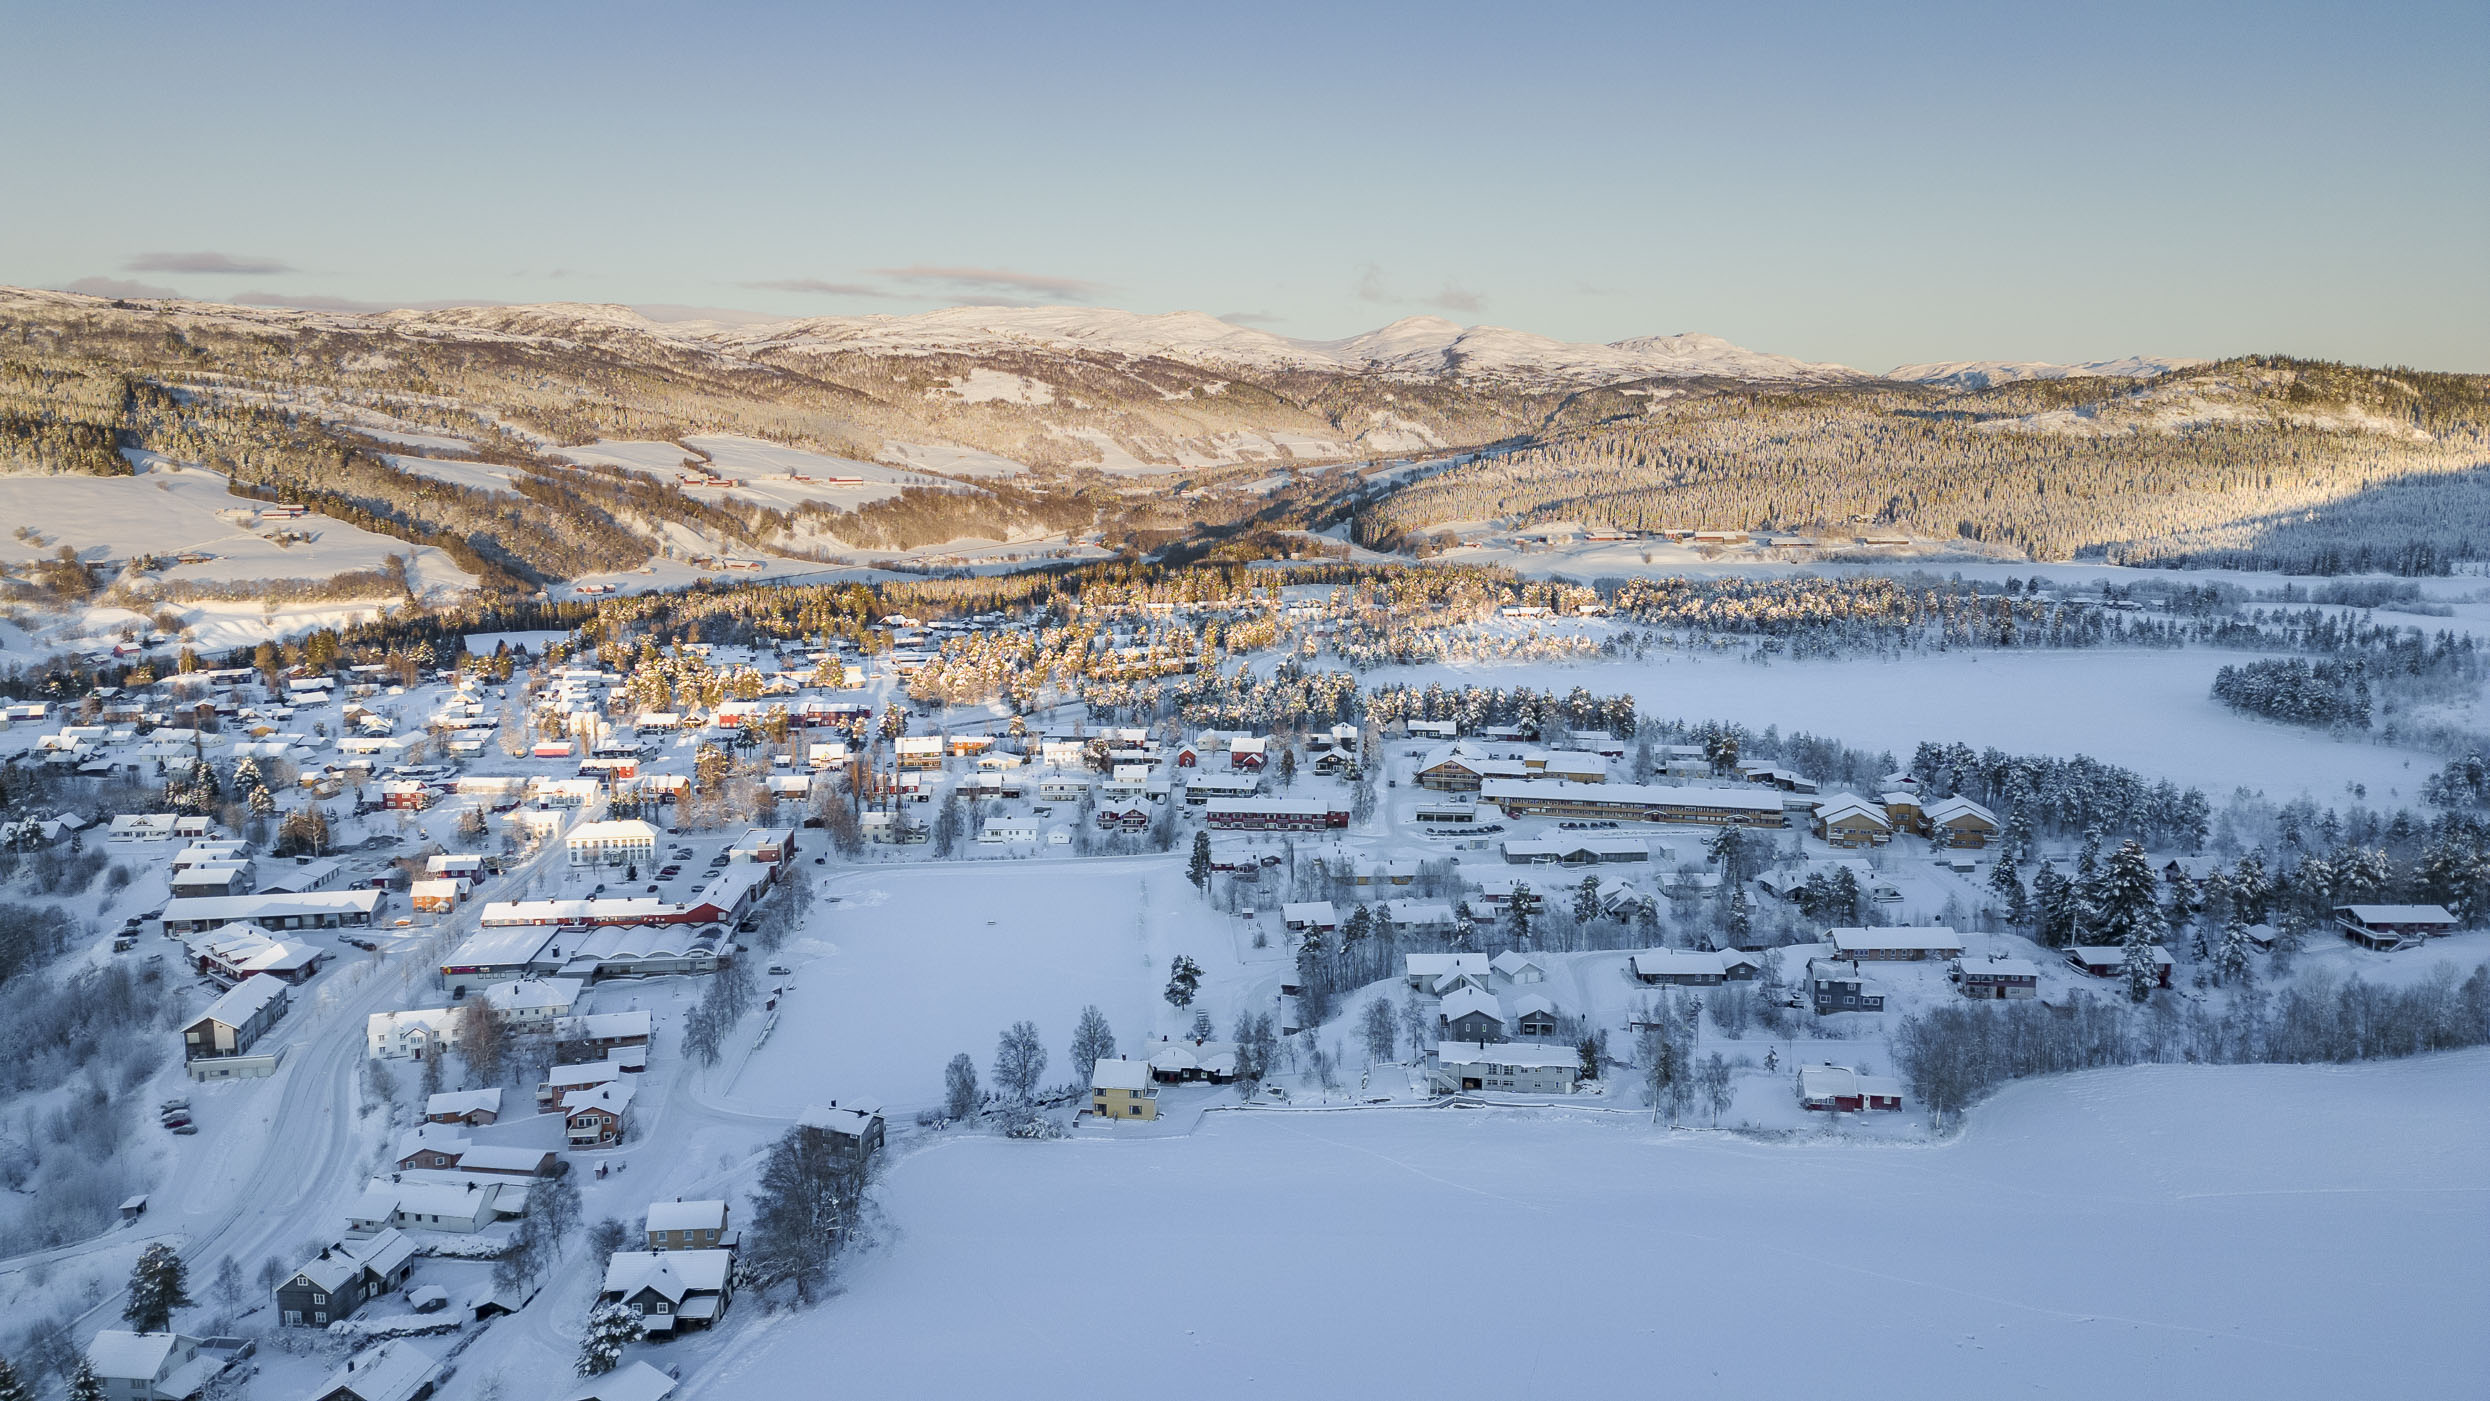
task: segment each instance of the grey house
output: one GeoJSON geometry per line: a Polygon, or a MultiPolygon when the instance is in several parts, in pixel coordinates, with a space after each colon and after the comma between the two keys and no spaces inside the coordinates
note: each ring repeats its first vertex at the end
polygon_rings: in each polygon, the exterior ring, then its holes
{"type": "Polygon", "coordinates": [[[1842,1012],[1882,1012],[1884,999],[1882,992],[1874,990],[1855,966],[1835,959],[1816,958],[1808,960],[1807,981],[1815,1011],[1820,1015],[1842,1012]]]}
{"type": "Polygon", "coordinates": [[[415,1245],[394,1227],[364,1240],[339,1242],[324,1249],[313,1259],[306,1262],[275,1291],[280,1320],[287,1326],[322,1327],[351,1315],[366,1301],[388,1294],[403,1286],[414,1267],[415,1245]]]}
{"type": "Polygon", "coordinates": [[[1440,1036],[1442,1040],[1474,1043],[1501,1042],[1507,1037],[1507,1023],[1498,1000],[1493,996],[1475,988],[1464,986],[1444,997],[1439,1005],[1440,1036]]]}

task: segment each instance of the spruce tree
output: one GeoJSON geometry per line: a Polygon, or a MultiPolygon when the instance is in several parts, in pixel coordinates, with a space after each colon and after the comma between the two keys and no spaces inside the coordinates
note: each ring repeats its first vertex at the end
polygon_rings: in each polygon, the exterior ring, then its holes
{"type": "Polygon", "coordinates": [[[129,1288],[129,1300],[122,1315],[136,1332],[160,1332],[168,1329],[175,1310],[194,1303],[186,1291],[186,1268],[178,1253],[170,1246],[160,1242],[147,1245],[134,1265],[129,1288]]]}
{"type": "Polygon", "coordinates": [[[1588,925],[1596,920],[1600,913],[1599,889],[1600,881],[1596,873],[1585,876],[1576,890],[1573,906],[1574,917],[1578,923],[1588,925]]]}
{"type": "Polygon", "coordinates": [[[2129,839],[2114,853],[2101,873],[2093,926],[2087,933],[2089,942],[2127,944],[2139,939],[2151,944],[2166,926],[2159,904],[2157,879],[2139,842],[2129,839]]]}
{"type": "Polygon", "coordinates": [[[20,1380],[11,1364],[4,1358],[0,1358],[0,1401],[34,1401],[34,1393],[20,1380]]]}
{"type": "Polygon", "coordinates": [[[82,1355],[68,1374],[65,1401],[108,1401],[107,1393],[88,1360],[82,1355]]]}
{"type": "Polygon", "coordinates": [[[1206,894],[1212,871],[1212,857],[1210,837],[1207,830],[1196,831],[1187,870],[1187,879],[1199,890],[1206,894]]]}
{"type": "Polygon", "coordinates": [[[579,1376],[596,1376],[612,1372],[618,1364],[624,1348],[644,1337],[644,1326],[638,1314],[620,1302],[600,1303],[590,1311],[575,1369],[579,1376]]]}

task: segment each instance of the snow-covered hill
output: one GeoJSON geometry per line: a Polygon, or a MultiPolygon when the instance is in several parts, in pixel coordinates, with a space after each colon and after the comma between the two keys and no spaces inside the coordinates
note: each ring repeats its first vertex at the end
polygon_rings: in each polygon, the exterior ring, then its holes
{"type": "Polygon", "coordinates": [[[1885,373],[1887,379],[1975,390],[2024,380],[2105,377],[2146,379],[2210,363],[2196,358],[2131,356],[2117,359],[2073,364],[2031,361],[1967,361],[1933,362],[1899,366],[1885,373]]]}

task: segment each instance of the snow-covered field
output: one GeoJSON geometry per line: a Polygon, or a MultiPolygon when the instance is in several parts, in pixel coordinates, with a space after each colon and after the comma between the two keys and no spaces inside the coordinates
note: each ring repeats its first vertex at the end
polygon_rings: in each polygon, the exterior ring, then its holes
{"type": "Polygon", "coordinates": [[[0,558],[15,563],[52,555],[65,545],[86,559],[124,559],[143,552],[168,556],[195,550],[216,556],[206,563],[168,567],[161,577],[216,582],[327,578],[349,571],[378,569],[388,554],[406,555],[422,586],[468,588],[475,581],[438,552],[315,514],[283,522],[257,522],[255,502],[229,495],[225,475],[143,454],[132,477],[0,476],[0,519],[30,534],[0,537],[0,558]],[[261,533],[281,528],[313,538],[281,546],[261,533]]]}
{"type": "Polygon", "coordinates": [[[803,1105],[843,1095],[872,1095],[895,1107],[938,1103],[943,1064],[961,1050],[986,1066],[1000,1031],[1021,1018],[1037,1023],[1055,1060],[1046,1081],[1063,1079],[1064,1051],[1083,1005],[1098,1004],[1125,1045],[1187,1029],[1192,1013],[1175,1011],[1158,995],[1175,954],[1189,954],[1205,971],[1201,1000],[1225,1035],[1241,997],[1273,995],[1287,956],[1281,948],[1253,950],[1241,922],[1210,910],[1183,878],[1180,856],[911,866],[862,871],[823,882],[838,904],[817,903],[805,930],[775,958],[796,975],[769,1039],[731,1079],[719,1078],[720,1103],[749,1112],[791,1115],[803,1105]]]}
{"type": "Polygon", "coordinates": [[[943,1141],[892,1166],[883,1189],[888,1240],[849,1269],[845,1294],[813,1312],[756,1327],[746,1347],[686,1376],[689,1401],[805,1393],[831,1376],[850,1395],[1149,1397],[1639,1395],[1894,1397],[2450,1396],[2480,1394],[2479,1323],[2490,1307],[2490,1125],[2476,1112],[2490,1052],[2351,1067],[2137,1067],[2017,1085],[1975,1113],[1959,1141],[1915,1147],[1654,1132],[1641,1117],[1413,1110],[1215,1114],[1192,1137],[1026,1144],[981,1137],[943,1141]]]}
{"type": "Polygon", "coordinates": [[[1675,653],[1581,665],[1485,665],[1390,668],[1371,673],[1368,685],[1394,682],[1587,687],[1601,694],[1631,693],[1645,714],[1690,720],[1716,719],[1836,738],[1859,748],[1888,748],[1904,763],[1921,740],[1999,747],[2013,753],[2082,754],[2131,767],[2148,778],[2201,786],[2217,801],[2241,785],[2283,800],[2305,791],[2322,802],[2353,802],[2348,785],[2366,785],[2369,805],[2392,807],[2417,802],[2418,784],[2443,761],[2416,751],[2332,738],[2319,731],[2242,717],[2210,700],[2210,684],[2219,667],[2250,660],[2250,654],[2208,649],[2191,650],[1958,652],[1904,658],[1758,662],[1675,653]]]}

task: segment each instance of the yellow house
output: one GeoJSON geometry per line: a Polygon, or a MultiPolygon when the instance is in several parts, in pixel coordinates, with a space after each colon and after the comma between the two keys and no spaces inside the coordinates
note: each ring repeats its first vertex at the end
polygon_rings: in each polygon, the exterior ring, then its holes
{"type": "Polygon", "coordinates": [[[1892,827],[1878,807],[1852,795],[1843,795],[1816,806],[1813,824],[1816,834],[1836,847],[1849,848],[1883,844],[1890,840],[1892,827]]]}
{"type": "Polygon", "coordinates": [[[1893,830],[1925,835],[1926,825],[1921,805],[1917,794],[1908,790],[1894,790],[1881,795],[1886,817],[1893,830]]]}
{"type": "Polygon", "coordinates": [[[1925,812],[1934,846],[1951,848],[1982,848],[2001,833],[2001,826],[1994,814],[1983,806],[1968,799],[1955,796],[1930,805],[1925,812]]]}
{"type": "Polygon", "coordinates": [[[1092,1109],[1099,1118],[1113,1120],[1154,1120],[1157,1113],[1156,1088],[1151,1082],[1147,1063],[1121,1058],[1099,1060],[1093,1070],[1092,1109]]]}

